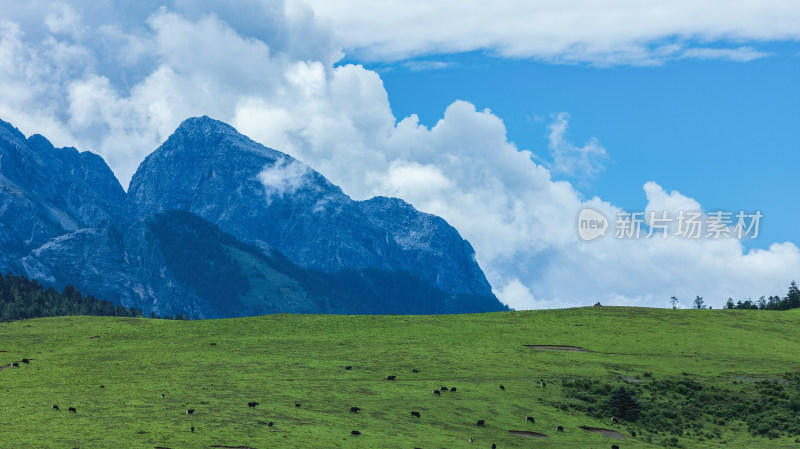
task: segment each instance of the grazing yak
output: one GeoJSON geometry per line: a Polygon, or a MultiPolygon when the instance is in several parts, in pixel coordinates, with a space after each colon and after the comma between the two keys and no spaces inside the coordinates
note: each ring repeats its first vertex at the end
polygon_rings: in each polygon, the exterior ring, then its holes
{"type": "Polygon", "coordinates": [[[14,367],[19,367],[19,364],[16,362],[12,362],[10,366],[13,368],[14,367]]]}
{"type": "Polygon", "coordinates": [[[419,373],[419,370],[417,369],[412,369],[412,373],[419,373]]]}
{"type": "Polygon", "coordinates": [[[500,390],[505,390],[505,387],[502,385],[499,386],[500,390]]]}
{"type": "Polygon", "coordinates": [[[631,434],[632,437],[636,437],[637,436],[635,431],[632,431],[631,434]]]}
{"type": "Polygon", "coordinates": [[[194,432],[195,428],[193,425],[190,429],[191,429],[191,432],[194,432]]]}
{"type": "Polygon", "coordinates": [[[392,381],[396,380],[396,376],[395,375],[391,375],[387,377],[387,380],[392,381]]]}
{"type": "Polygon", "coordinates": [[[20,361],[25,364],[29,364],[30,362],[30,360],[26,358],[24,358],[20,361]]]}
{"type": "Polygon", "coordinates": [[[58,405],[54,405],[56,404],[52,405],[52,409],[56,410],[60,410],[59,409],[58,405]]]}
{"type": "Polygon", "coordinates": [[[557,426],[557,431],[562,432],[564,432],[564,430],[563,426],[559,426],[561,425],[557,426]]]}
{"type": "Polygon", "coordinates": [[[482,419],[477,421],[476,425],[482,427],[485,425],[485,421],[482,419]]]}
{"type": "Polygon", "coordinates": [[[496,444],[493,443],[491,447],[491,449],[497,449],[497,448],[496,444]]]}
{"type": "Polygon", "coordinates": [[[68,410],[68,412],[77,413],[76,408],[74,407],[69,407],[68,410]]]}
{"type": "Polygon", "coordinates": [[[470,444],[474,443],[473,442],[473,438],[470,437],[468,441],[469,441],[470,444]]]}
{"type": "Polygon", "coordinates": [[[361,434],[361,432],[356,430],[352,430],[354,431],[351,431],[351,435],[354,436],[360,436],[361,434]]]}
{"type": "Polygon", "coordinates": [[[161,398],[164,399],[165,397],[165,395],[163,394],[161,394],[161,398]]]}
{"type": "Polygon", "coordinates": [[[186,414],[193,414],[195,411],[195,409],[187,409],[186,414]]]}
{"type": "Polygon", "coordinates": [[[445,392],[449,391],[447,387],[442,386],[441,388],[440,386],[440,391],[444,391],[445,392]]]}
{"type": "Polygon", "coordinates": [[[450,392],[455,392],[457,391],[456,387],[451,387],[450,392]]]}
{"type": "Polygon", "coordinates": [[[271,421],[267,423],[268,427],[271,427],[275,424],[271,421]]]}
{"type": "Polygon", "coordinates": [[[535,423],[535,421],[534,417],[528,416],[525,417],[526,421],[533,423],[535,423]]]}
{"type": "Polygon", "coordinates": [[[353,367],[351,366],[347,366],[346,365],[345,370],[352,370],[353,367]]]}
{"type": "Polygon", "coordinates": [[[253,408],[254,408],[258,405],[260,404],[257,402],[248,402],[248,407],[253,408]]]}
{"type": "Polygon", "coordinates": [[[616,417],[612,417],[611,420],[612,423],[619,423],[619,419],[616,417]]]}
{"type": "Polygon", "coordinates": [[[614,443],[611,447],[611,449],[619,449],[619,446],[615,444],[614,443]]]}
{"type": "Polygon", "coordinates": [[[438,390],[433,390],[432,393],[433,394],[438,396],[439,394],[440,396],[440,391],[438,390]]]}
{"type": "Polygon", "coordinates": [[[420,418],[421,417],[419,412],[415,411],[411,411],[411,416],[414,417],[420,418]]]}
{"type": "Polygon", "coordinates": [[[350,412],[357,413],[361,410],[360,409],[359,407],[351,407],[350,410],[350,412]]]}
{"type": "Polygon", "coordinates": [[[546,383],[545,382],[541,382],[541,387],[544,388],[546,387],[546,383]]]}
{"type": "Polygon", "coordinates": [[[301,404],[299,403],[295,403],[295,407],[298,408],[302,407],[301,406],[301,404]]]}

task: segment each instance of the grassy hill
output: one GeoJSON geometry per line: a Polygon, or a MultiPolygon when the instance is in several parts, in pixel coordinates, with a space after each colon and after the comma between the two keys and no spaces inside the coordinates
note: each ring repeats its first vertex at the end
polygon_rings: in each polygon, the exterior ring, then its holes
{"type": "Polygon", "coordinates": [[[733,310],[673,310],[609,307],[575,309],[436,316],[355,316],[279,315],[221,320],[187,321],[100,317],[45,318],[0,324],[0,367],[28,357],[31,363],[0,370],[0,447],[93,448],[123,447],[390,448],[503,448],[643,448],[675,445],[687,448],[800,448],[800,419],[794,407],[800,408],[799,310],[780,312],[733,310]],[[604,408],[610,392],[622,385],[635,393],[643,409],[638,421],[612,424],[604,408]],[[619,440],[584,430],[578,426],[605,428],[637,437],[619,440]],[[524,345],[572,345],[585,350],[534,349],[524,345]],[[522,430],[547,434],[547,439],[514,435],[508,430],[522,430]],[[457,392],[431,393],[439,386],[457,387],[457,392]],[[486,427],[476,427],[478,418],[486,420],[486,427]],[[421,418],[411,418],[411,410],[420,412],[421,418]]]}

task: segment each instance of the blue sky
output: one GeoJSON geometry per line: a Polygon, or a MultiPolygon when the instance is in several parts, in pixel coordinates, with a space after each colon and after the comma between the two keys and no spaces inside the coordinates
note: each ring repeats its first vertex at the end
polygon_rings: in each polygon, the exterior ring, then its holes
{"type": "MultiPolygon", "coordinates": [[[[800,280],[800,240],[794,184],[800,157],[800,7],[796,1],[650,0],[496,0],[383,0],[244,0],[236,1],[144,0],[132,3],[109,0],[0,0],[0,116],[28,135],[39,132],[57,144],[100,153],[125,187],[139,163],[189,117],[205,115],[227,122],[256,141],[290,154],[319,171],[357,200],[382,195],[401,197],[422,211],[442,216],[473,244],[479,262],[499,299],[517,309],[606,304],[670,307],[669,298],[676,295],[686,307],[698,295],[717,308],[729,297],[744,299],[784,293],[791,279],[800,280]],[[613,234],[620,211],[677,214],[697,210],[705,220],[714,210],[763,212],[759,239],[618,239],[613,234]],[[609,234],[587,242],[578,233],[578,215],[589,207],[609,219],[609,234]]],[[[287,182],[303,182],[286,174],[287,182]]]]}
{"type": "Polygon", "coordinates": [[[547,126],[553,114],[563,111],[570,112],[569,139],[581,143],[595,136],[611,156],[595,179],[569,179],[586,197],[598,196],[628,210],[643,210],[646,201],[642,187],[646,181],[658,181],[664,188],[689,194],[709,209],[762,211],[765,215],[760,239],[744,241],[750,246],[765,248],[775,241],[800,242],[800,207],[793,206],[798,190],[793,186],[800,165],[800,44],[792,43],[761,45],[771,56],[744,63],[714,60],[687,60],[646,67],[634,66],[599,67],[583,64],[551,64],[525,59],[506,59],[479,51],[438,57],[434,60],[449,64],[442,69],[412,70],[403,64],[365,64],[382,75],[394,114],[401,118],[416,112],[425,125],[432,126],[441,118],[442,112],[454,99],[468,100],[480,108],[489,108],[504,121],[511,141],[547,160],[547,126]]]}

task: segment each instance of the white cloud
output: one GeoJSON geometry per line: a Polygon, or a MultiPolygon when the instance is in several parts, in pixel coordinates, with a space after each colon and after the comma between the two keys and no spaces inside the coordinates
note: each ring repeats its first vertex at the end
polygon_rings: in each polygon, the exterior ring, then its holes
{"type": "Polygon", "coordinates": [[[81,19],[80,15],[72,8],[69,5],[61,3],[54,3],[50,11],[45,18],[45,24],[51,33],[65,33],[76,37],[80,36],[82,30],[81,19]]]}
{"type": "MultiPolygon", "coordinates": [[[[578,238],[577,219],[580,209],[587,206],[615,218],[620,209],[598,198],[586,200],[568,182],[552,180],[551,170],[583,177],[598,172],[607,151],[594,139],[579,146],[566,139],[567,114],[558,115],[550,128],[551,169],[535,162],[534,154],[509,142],[503,121],[488,109],[480,110],[467,101],[453,101],[433,127],[423,126],[415,115],[396,120],[379,74],[358,65],[333,66],[342,54],[330,28],[342,26],[334,13],[332,25],[295,2],[243,2],[241,8],[176,1],[161,9],[153,3],[135,1],[118,11],[101,2],[93,15],[95,2],[70,2],[82,33],[54,32],[65,19],[47,25],[48,2],[34,0],[36,8],[20,7],[0,25],[0,116],[28,133],[40,132],[59,145],[72,145],[102,154],[125,185],[143,157],[158,146],[185,117],[207,115],[231,123],[247,135],[311,165],[358,200],[378,194],[400,196],[423,211],[438,214],[455,226],[475,247],[479,261],[500,298],[518,308],[587,305],[594,303],[667,306],[670,295],[685,299],[699,295],[716,306],[729,296],[739,298],[781,293],[800,268],[800,252],[792,243],[774,244],[766,250],[746,250],[736,240],[619,240],[610,235],[587,243],[578,238]]],[[[764,12],[757,8],[750,23],[740,17],[749,3],[738,3],[724,11],[733,29],[702,15],[688,21],[680,33],[673,30],[684,9],[702,12],[704,3],[656,10],[628,4],[633,13],[618,9],[572,15],[556,3],[541,11],[524,3],[510,9],[495,3],[477,9],[486,14],[479,22],[472,14],[461,21],[439,21],[437,49],[464,49],[447,46],[471,20],[476,28],[463,47],[492,45],[505,53],[559,59],[594,60],[601,54],[622,61],[679,57],[687,52],[683,44],[641,45],[650,36],[661,36],[666,28],[680,35],[786,38],[785,23],[794,23],[790,12],[770,30],[759,27],[764,12]],[[510,31],[546,24],[538,33],[551,33],[552,40],[531,40],[538,54],[514,39],[494,40],[488,17],[515,12],[506,25],[510,31]],[[647,18],[660,15],[672,28],[633,19],[636,11],[647,18]],[[571,25],[574,37],[564,38],[564,25],[571,25]],[[598,22],[611,32],[598,35],[598,22]],[[530,11],[540,14],[528,24],[530,11]],[[615,22],[625,26],[613,32],[615,22]]],[[[702,209],[695,200],[648,182],[643,210],[702,209]]],[[[274,196],[290,192],[303,177],[290,166],[266,171],[261,180],[274,196]]],[[[355,27],[343,40],[365,32],[364,46],[402,54],[421,48],[413,26],[405,32],[409,42],[401,45],[390,39],[375,45],[367,28],[355,27]]],[[[402,11],[389,9],[399,23],[421,14],[415,5],[402,11]]]]}
{"type": "Polygon", "coordinates": [[[737,62],[746,62],[770,56],[770,53],[757,50],[751,47],[740,47],[736,48],[690,48],[683,51],[680,58],[709,59],[722,59],[737,62]]]}
{"type": "Polygon", "coordinates": [[[275,161],[275,163],[267,166],[258,174],[258,179],[263,185],[265,189],[266,199],[269,204],[276,197],[280,198],[289,195],[293,194],[307,184],[310,169],[307,165],[292,159],[287,158],[275,161]]]}
{"type": "Polygon", "coordinates": [[[703,0],[675,0],[667,2],[654,0],[547,0],[543,1],[509,0],[490,2],[475,0],[443,0],[435,2],[420,0],[388,0],[377,2],[362,0],[329,1],[323,0],[296,0],[310,3],[319,14],[330,18],[347,51],[378,60],[398,60],[425,54],[489,50],[507,57],[530,57],[551,61],[609,64],[657,64],[682,54],[679,50],[686,48],[685,57],[725,58],[737,61],[746,61],[765,54],[743,48],[692,50],[688,42],[722,42],[800,40],[800,9],[794,0],[735,1],[703,0]]]}
{"type": "Polygon", "coordinates": [[[552,172],[565,174],[572,177],[594,178],[603,168],[603,161],[609,158],[606,151],[594,137],[580,147],[566,140],[565,136],[568,124],[569,114],[562,112],[556,115],[554,122],[549,125],[549,149],[553,162],[549,166],[552,172]]]}

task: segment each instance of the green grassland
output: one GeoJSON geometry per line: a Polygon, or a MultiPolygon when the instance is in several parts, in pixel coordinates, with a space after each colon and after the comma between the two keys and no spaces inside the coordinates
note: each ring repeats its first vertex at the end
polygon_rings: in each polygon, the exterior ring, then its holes
{"type": "Polygon", "coordinates": [[[0,448],[196,448],[218,446],[262,448],[462,448],[573,448],[644,448],[674,445],[686,448],[800,448],[800,413],[792,413],[800,396],[800,311],[678,310],[613,307],[433,316],[396,316],[276,315],[222,320],[188,321],[81,316],[24,320],[0,325],[0,366],[29,357],[31,363],[0,370],[0,448]],[[610,389],[623,385],[636,393],[642,405],[642,418],[613,425],[600,409],[610,389]],[[637,437],[620,440],[579,429],[581,425],[611,429],[637,437]],[[572,345],[584,348],[585,352],[532,349],[524,345],[572,345]],[[547,434],[547,439],[511,435],[508,430],[525,430],[547,434]],[[458,388],[434,397],[432,390],[441,386],[458,388]],[[474,425],[479,418],[486,421],[485,428],[474,425]],[[362,408],[359,414],[349,412],[353,405],[362,408]],[[411,418],[410,411],[419,411],[422,418],[411,418]],[[248,408],[249,401],[260,402],[257,408],[248,408]],[[535,417],[536,423],[525,422],[526,415],[535,417]]]}

